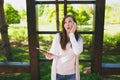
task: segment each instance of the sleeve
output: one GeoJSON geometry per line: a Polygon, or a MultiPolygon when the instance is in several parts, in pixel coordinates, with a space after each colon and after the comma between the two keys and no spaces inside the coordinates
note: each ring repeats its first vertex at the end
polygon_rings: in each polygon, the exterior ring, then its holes
{"type": "Polygon", "coordinates": [[[83,38],[81,37],[78,38],[78,42],[76,39],[74,33],[70,33],[69,35],[71,44],[72,44],[72,47],[75,54],[78,55],[81,53],[82,53],[83,49],[83,38]]]}
{"type": "Polygon", "coordinates": [[[47,59],[53,59],[55,56],[54,55],[57,55],[58,51],[58,47],[60,39],[59,33],[57,33],[54,38],[52,42],[52,44],[49,52],[53,54],[54,54],[51,58],[49,58],[46,56],[47,59]]]}
{"type": "Polygon", "coordinates": [[[57,33],[54,38],[51,46],[50,51],[52,54],[57,54],[58,52],[58,47],[60,39],[59,33],[57,33]]]}

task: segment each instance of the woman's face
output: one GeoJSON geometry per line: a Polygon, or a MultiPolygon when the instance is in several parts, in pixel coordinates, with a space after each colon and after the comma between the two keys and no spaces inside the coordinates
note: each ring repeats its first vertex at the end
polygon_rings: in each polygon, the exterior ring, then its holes
{"type": "Polygon", "coordinates": [[[72,18],[71,17],[67,17],[64,22],[64,27],[67,33],[69,33],[71,29],[73,26],[74,22],[72,18]]]}

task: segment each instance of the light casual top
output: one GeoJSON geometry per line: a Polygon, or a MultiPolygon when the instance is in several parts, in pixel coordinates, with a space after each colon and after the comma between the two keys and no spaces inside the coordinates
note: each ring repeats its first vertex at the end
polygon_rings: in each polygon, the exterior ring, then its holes
{"type": "Polygon", "coordinates": [[[60,50],[61,54],[60,56],[59,54],[59,57],[57,61],[57,66],[56,64],[57,68],[57,73],[63,75],[67,75],[76,73],[75,72],[75,55],[71,47],[71,43],[69,42],[66,46],[66,50],[60,50]]]}
{"type": "Polygon", "coordinates": [[[51,80],[56,80],[56,73],[64,75],[73,74],[75,73],[76,75],[76,80],[80,80],[79,63],[79,54],[82,53],[83,49],[83,38],[81,37],[78,38],[78,42],[75,38],[75,37],[74,33],[70,33],[69,35],[70,39],[70,43],[69,41],[66,46],[66,50],[64,50],[61,48],[60,41],[60,35],[61,34],[57,33],[54,38],[52,44],[50,51],[53,55],[54,53],[53,60],[51,74],[51,80]]]}

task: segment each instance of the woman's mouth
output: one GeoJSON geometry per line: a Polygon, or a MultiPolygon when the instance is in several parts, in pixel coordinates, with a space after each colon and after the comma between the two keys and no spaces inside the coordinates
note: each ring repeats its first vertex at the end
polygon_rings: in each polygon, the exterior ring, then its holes
{"type": "Polygon", "coordinates": [[[67,28],[68,31],[70,28],[67,28]]]}

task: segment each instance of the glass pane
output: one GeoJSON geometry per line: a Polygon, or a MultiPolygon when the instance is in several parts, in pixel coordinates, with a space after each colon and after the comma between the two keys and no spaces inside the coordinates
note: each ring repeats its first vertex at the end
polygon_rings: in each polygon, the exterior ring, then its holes
{"type": "Polygon", "coordinates": [[[39,44],[41,49],[49,51],[54,37],[56,35],[54,34],[40,34],[38,38],[39,38],[39,44]],[[46,43],[47,43],[47,44],[46,45],[46,43]]]}
{"type": "Polygon", "coordinates": [[[37,5],[37,11],[38,25],[38,31],[56,31],[56,12],[55,5],[53,4],[40,4],[42,5],[37,5]]]}
{"type": "Polygon", "coordinates": [[[103,50],[104,55],[103,56],[103,62],[110,63],[120,63],[120,14],[119,16],[120,11],[120,7],[119,3],[120,5],[120,0],[106,0],[105,13],[105,20],[104,35],[103,50]]]}
{"type": "Polygon", "coordinates": [[[92,49],[92,38],[93,36],[89,34],[81,34],[81,35],[83,38],[84,42],[83,46],[84,48],[83,52],[80,56],[80,58],[91,58],[92,52],[93,54],[92,49]]]}

